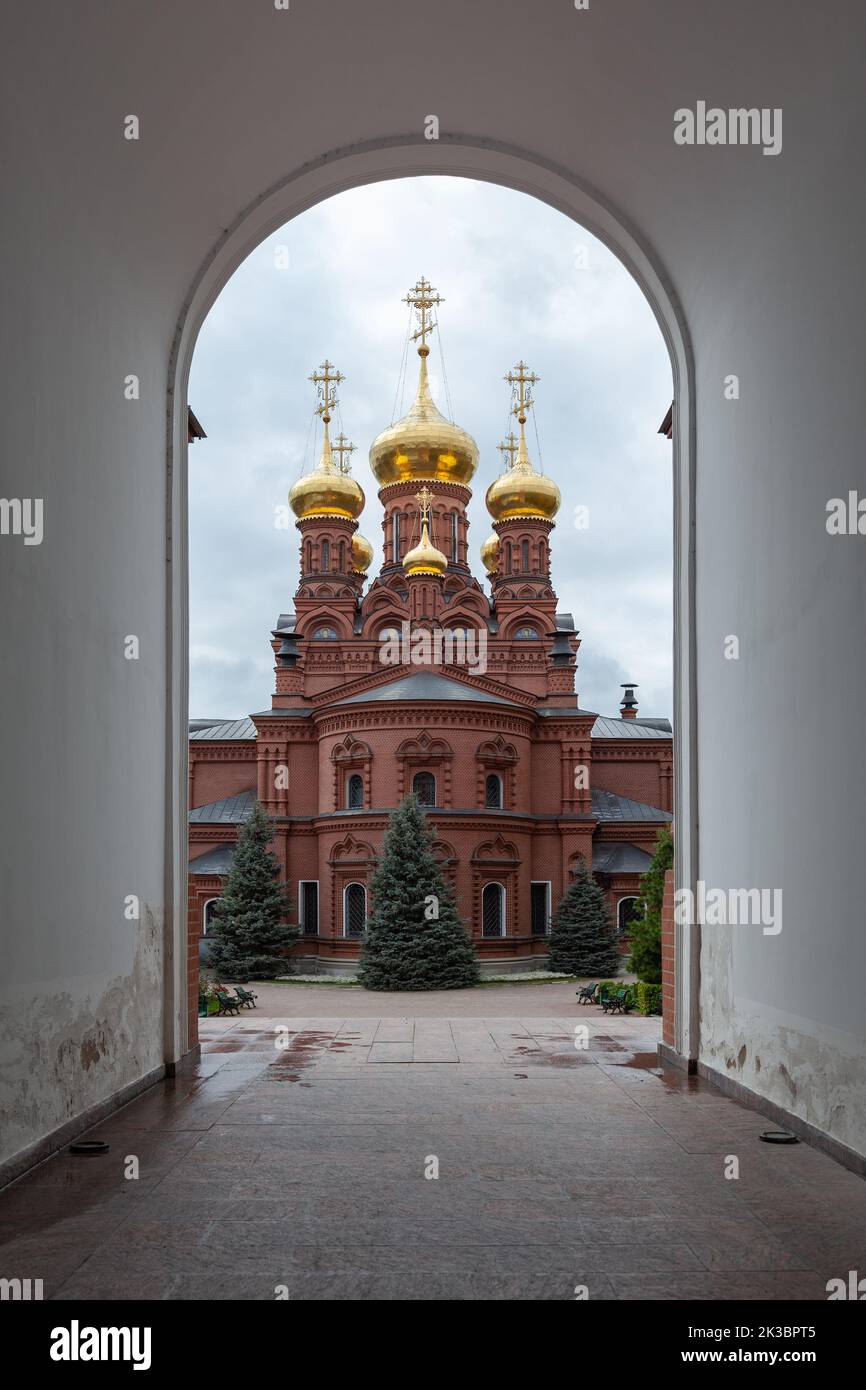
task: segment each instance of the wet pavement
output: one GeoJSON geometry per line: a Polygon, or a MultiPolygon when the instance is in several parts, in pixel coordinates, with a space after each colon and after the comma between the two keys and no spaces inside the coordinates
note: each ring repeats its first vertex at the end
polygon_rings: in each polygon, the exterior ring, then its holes
{"type": "Polygon", "coordinates": [[[769,1122],[699,1081],[657,1064],[658,1019],[612,1016],[574,1005],[573,991],[552,987],[520,989],[520,1012],[503,1013],[519,987],[438,995],[438,1013],[365,1014],[371,1003],[392,1009],[396,997],[346,991],[320,1009],[318,991],[288,990],[281,1012],[202,1021],[203,1057],[195,1071],[152,1088],[87,1134],[110,1141],[110,1153],[93,1159],[58,1155],[0,1194],[0,1277],[43,1278],[46,1299],[274,1299],[281,1289],[292,1299],[574,1299],[577,1285],[604,1299],[826,1299],[826,1281],[866,1267],[866,1183],[805,1144],[775,1148],[757,1138],[769,1122]]]}

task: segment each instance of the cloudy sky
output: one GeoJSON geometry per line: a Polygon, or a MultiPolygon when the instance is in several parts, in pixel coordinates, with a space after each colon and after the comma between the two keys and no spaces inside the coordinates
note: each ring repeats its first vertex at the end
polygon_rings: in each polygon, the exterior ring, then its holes
{"type": "MultiPolygon", "coordinates": [[[[640,291],[613,255],[569,218],[523,194],[468,180],[429,176],[381,183],[345,192],[298,217],[257,248],[225,287],[202,329],[193,361],[188,398],[208,437],[190,449],[190,715],[231,718],[269,707],[273,683],[270,631],[279,613],[291,609],[298,576],[297,532],[276,527],[275,514],[296,478],[314,463],[312,371],[328,356],[346,376],[339,393],[342,427],[357,446],[352,467],[368,499],[359,528],[375,546],[374,574],[381,556],[381,511],[366,455],[371,441],[393,418],[409,312],[402,299],[421,274],[446,300],[439,310],[440,335],[454,419],[475,437],[481,453],[470,508],[470,555],[476,577],[485,579],[478,548],[491,530],[483,493],[503,466],[497,445],[508,430],[509,393],[502,376],[522,357],[542,379],[536,388],[536,421],[543,469],[557,479],[563,499],[552,541],[552,573],[561,611],[571,611],[582,637],[577,686],[584,708],[615,714],[622,681],[638,681],[641,715],[670,716],[672,617],[671,445],[656,432],[672,397],[670,363],[658,327],[640,291]],[[576,507],[589,508],[587,529],[575,527],[576,507]]],[[[447,415],[438,344],[430,356],[433,397],[447,415]]],[[[414,392],[417,358],[412,352],[402,407],[408,409],[414,392]]],[[[529,422],[530,454],[539,463],[534,426],[529,422]]]]}

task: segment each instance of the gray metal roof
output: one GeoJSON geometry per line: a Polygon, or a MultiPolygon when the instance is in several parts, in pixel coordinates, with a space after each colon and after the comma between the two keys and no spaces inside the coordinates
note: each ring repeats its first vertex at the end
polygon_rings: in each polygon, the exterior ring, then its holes
{"type": "Polygon", "coordinates": [[[234,845],[222,844],[189,861],[189,872],[195,875],[227,874],[230,869],[234,855],[234,845]]]}
{"type": "Polygon", "coordinates": [[[192,727],[199,725],[199,721],[191,721],[189,738],[211,741],[216,740],[254,740],[256,736],[255,726],[250,718],[246,717],[241,719],[237,719],[203,727],[192,727]]]}
{"type": "Polygon", "coordinates": [[[669,721],[661,719],[656,720],[626,719],[598,716],[591,732],[593,738],[630,739],[670,739],[672,732],[669,721]]]}
{"type": "Polygon", "coordinates": [[[229,824],[239,824],[249,818],[256,800],[256,790],[252,789],[213,803],[194,808],[189,812],[188,819],[190,823],[229,824]]]}
{"type": "Polygon", "coordinates": [[[258,719],[263,718],[272,718],[277,719],[289,717],[309,717],[313,712],[312,707],[289,707],[285,708],[271,709],[255,712],[252,718],[258,719]]]}
{"type": "Polygon", "coordinates": [[[524,708],[513,702],[473,688],[455,680],[433,673],[420,673],[406,677],[402,677],[344,700],[336,698],[333,703],[354,704],[403,700],[407,701],[428,700],[463,701],[489,703],[524,708]]]}
{"type": "Polygon", "coordinates": [[[592,812],[600,821],[647,821],[656,822],[673,820],[671,813],[650,805],[632,800],[618,794],[600,789],[591,789],[592,812]]]}
{"type": "Polygon", "coordinates": [[[571,632],[575,631],[573,615],[569,613],[557,613],[555,616],[555,626],[557,630],[571,632]]]}
{"type": "Polygon", "coordinates": [[[592,871],[606,874],[627,873],[645,873],[652,862],[652,856],[631,843],[624,842],[612,844],[593,844],[592,853],[592,871]]]}

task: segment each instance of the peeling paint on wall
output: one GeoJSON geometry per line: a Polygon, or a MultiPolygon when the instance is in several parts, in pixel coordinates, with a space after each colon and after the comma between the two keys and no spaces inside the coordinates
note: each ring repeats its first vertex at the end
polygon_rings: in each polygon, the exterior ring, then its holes
{"type": "Polygon", "coordinates": [[[107,1099],[163,1063],[162,913],[145,903],[138,926],[131,974],[97,984],[82,998],[73,999],[68,989],[6,1003],[0,1012],[0,1053],[4,1061],[0,1074],[0,1112],[4,1117],[0,1161],[8,1159],[91,1107],[107,1099]]]}

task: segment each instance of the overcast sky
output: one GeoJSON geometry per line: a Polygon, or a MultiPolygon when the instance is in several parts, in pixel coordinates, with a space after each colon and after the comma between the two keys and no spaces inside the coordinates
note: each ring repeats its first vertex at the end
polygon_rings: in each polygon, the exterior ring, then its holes
{"type": "MultiPolygon", "coordinates": [[[[381,509],[366,454],[373,439],[392,419],[409,312],[402,298],[422,274],[445,296],[438,320],[454,419],[475,437],[481,453],[470,506],[470,564],[483,582],[479,548],[492,528],[483,493],[503,466],[497,445],[508,430],[509,394],[502,377],[522,357],[542,379],[536,388],[536,418],[543,468],[560,484],[562,505],[552,537],[552,573],[560,611],[571,612],[582,637],[576,686],[584,708],[616,714],[623,680],[637,681],[641,715],[671,716],[672,575],[671,444],[657,432],[672,396],[670,364],[658,327],[638,287],[613,255],[569,218],[524,194],[468,180],[426,176],[376,184],[343,193],[299,216],[260,246],[237,271],[214,306],[198,338],[188,398],[208,437],[190,448],[190,715],[232,718],[270,707],[273,679],[270,633],[279,613],[291,609],[298,580],[297,531],[276,528],[275,511],[302,470],[314,463],[310,430],[315,396],[307,377],[326,356],[346,375],[339,392],[342,427],[357,446],[352,468],[368,499],[359,527],[376,548],[371,577],[381,557],[381,509]],[[575,507],[589,508],[588,529],[575,528],[575,507]]],[[[438,345],[433,342],[430,360],[432,394],[447,415],[438,345]]],[[[402,412],[410,406],[417,373],[417,356],[411,352],[402,412]]],[[[539,463],[534,427],[529,423],[530,454],[539,463]]]]}

